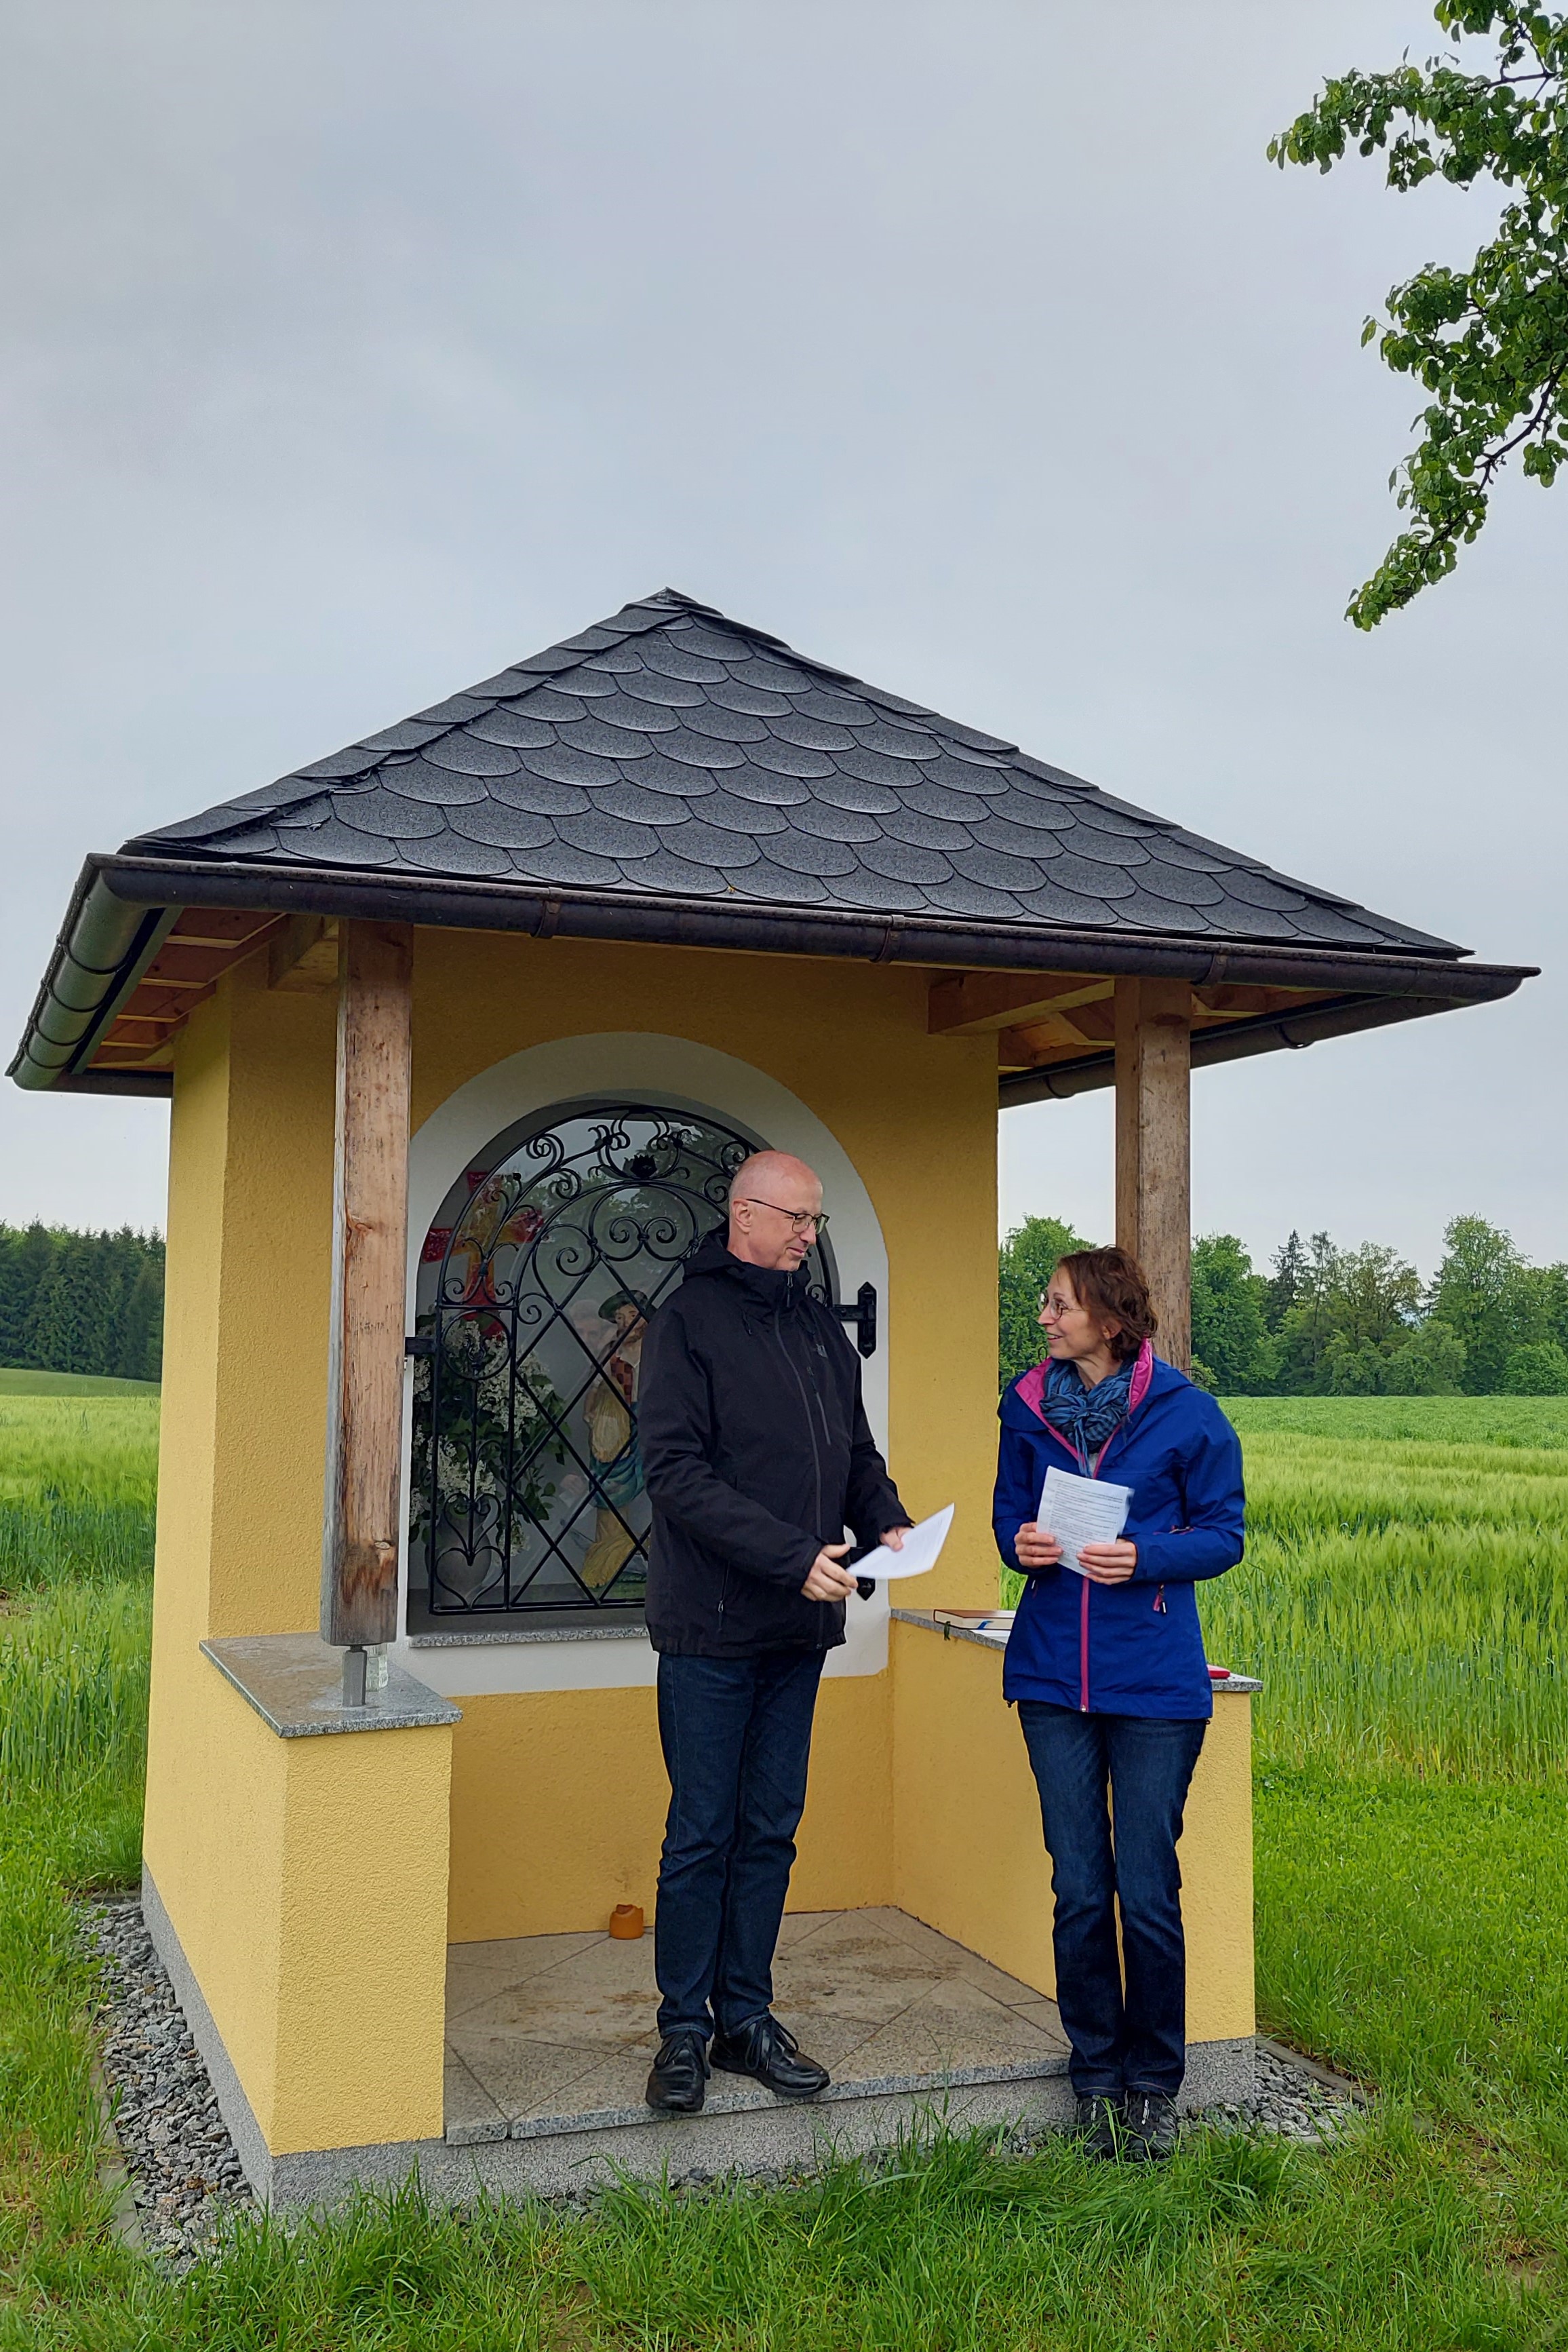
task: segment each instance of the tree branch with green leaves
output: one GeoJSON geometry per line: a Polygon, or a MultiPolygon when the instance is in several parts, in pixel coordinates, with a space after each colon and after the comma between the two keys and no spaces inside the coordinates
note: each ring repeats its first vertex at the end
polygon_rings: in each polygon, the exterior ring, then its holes
{"type": "Polygon", "coordinates": [[[1346,617],[1366,631],[1454,569],[1459,547],[1479,536],[1496,480],[1515,455],[1525,475],[1549,487],[1568,457],[1568,15],[1478,0],[1438,0],[1435,18],[1447,34],[1491,41],[1494,53],[1485,71],[1465,71],[1458,53],[1383,73],[1352,72],[1328,82],[1311,108],[1269,145],[1271,161],[1333,168],[1354,139],[1362,156],[1386,153],[1386,184],[1406,193],[1436,175],[1466,189],[1485,178],[1510,194],[1494,235],[1463,271],[1431,263],[1387,294],[1388,320],[1367,319],[1363,337],[1395,372],[1413,377],[1432,397],[1416,419],[1422,439],[1389,478],[1399,509],[1410,517],[1370,579],[1352,595],[1346,617]]]}

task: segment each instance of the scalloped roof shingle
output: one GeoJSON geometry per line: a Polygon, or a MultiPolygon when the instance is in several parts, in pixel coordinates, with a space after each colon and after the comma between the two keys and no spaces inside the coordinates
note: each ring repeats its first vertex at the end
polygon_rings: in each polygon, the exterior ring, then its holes
{"type": "Polygon", "coordinates": [[[1449,956],[1459,950],[1138,809],[1008,744],[798,654],[779,641],[666,588],[578,635],[270,785],[126,843],[126,851],[446,877],[486,877],[654,898],[984,919],[1049,929],[1052,926],[1449,956]]]}

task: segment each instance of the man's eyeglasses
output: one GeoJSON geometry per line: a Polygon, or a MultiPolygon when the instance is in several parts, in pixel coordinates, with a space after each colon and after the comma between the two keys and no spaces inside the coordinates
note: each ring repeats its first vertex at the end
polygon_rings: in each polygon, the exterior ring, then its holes
{"type": "Polygon", "coordinates": [[[829,1215],[824,1212],[809,1213],[790,1211],[755,1196],[747,1196],[749,1204],[768,1206],[777,1213],[786,1216],[789,1221],[793,1234],[800,1234],[808,1228],[819,1235],[826,1230],[829,1223],[829,1215]]]}

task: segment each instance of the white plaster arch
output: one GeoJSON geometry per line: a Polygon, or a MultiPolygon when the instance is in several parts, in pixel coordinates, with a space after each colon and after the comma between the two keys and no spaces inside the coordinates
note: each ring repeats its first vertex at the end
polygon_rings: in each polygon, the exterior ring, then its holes
{"type": "MultiPolygon", "coordinates": [[[[884,1453],[887,1442],[888,1259],[882,1230],[864,1182],[833,1132],[796,1095],[753,1065],[696,1042],[655,1033],[611,1032],[553,1039],[503,1059],[455,1089],[418,1129],[410,1141],[407,1324],[412,1330],[420,1251],[453,1181],[498,1134],[523,1117],[584,1098],[616,1094],[677,1110],[715,1112],[760,1141],[806,1159],[822,1179],[841,1293],[850,1298],[868,1280],[878,1291],[878,1349],[861,1369],[867,1416],[884,1453]]],[[[405,1390],[403,1539],[395,1655],[426,1684],[447,1696],[651,1685],[657,1664],[645,1633],[589,1632],[544,1637],[523,1627],[452,1638],[406,1634],[408,1485],[413,1382],[405,1390]]],[[[880,1585],[873,1601],[850,1603],[847,1642],[829,1655],[828,1675],[865,1675],[883,1671],[887,1658],[887,1586],[880,1585]]]]}

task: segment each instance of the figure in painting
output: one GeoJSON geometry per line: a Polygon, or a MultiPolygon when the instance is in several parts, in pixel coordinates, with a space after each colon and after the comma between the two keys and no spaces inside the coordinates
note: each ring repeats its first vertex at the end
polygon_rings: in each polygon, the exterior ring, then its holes
{"type": "Polygon", "coordinates": [[[634,1417],[649,1302],[642,1293],[623,1289],[604,1299],[599,1311],[604,1321],[613,1326],[616,1338],[585,1402],[584,1412],[598,1499],[594,1535],[579,1572],[589,1591],[601,1594],[614,1581],[635,1547],[636,1538],[626,1521],[631,1506],[643,1491],[643,1471],[634,1417]]]}

